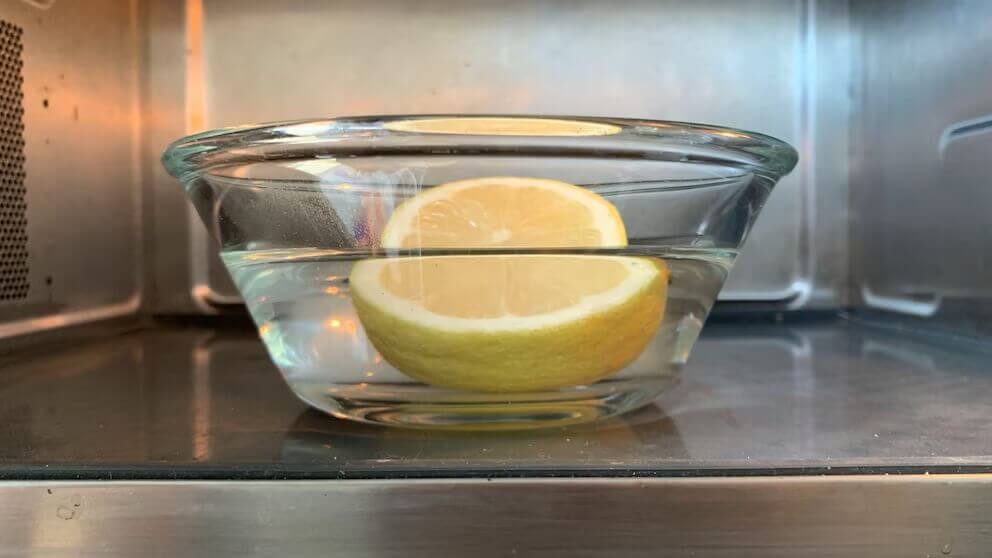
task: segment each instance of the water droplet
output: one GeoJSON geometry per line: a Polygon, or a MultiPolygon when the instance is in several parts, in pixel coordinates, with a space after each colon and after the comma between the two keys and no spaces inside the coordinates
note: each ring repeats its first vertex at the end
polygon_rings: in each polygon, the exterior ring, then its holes
{"type": "Polygon", "coordinates": [[[946,555],[947,555],[951,554],[952,550],[951,545],[949,542],[948,544],[946,544],[942,547],[941,552],[946,555]]]}

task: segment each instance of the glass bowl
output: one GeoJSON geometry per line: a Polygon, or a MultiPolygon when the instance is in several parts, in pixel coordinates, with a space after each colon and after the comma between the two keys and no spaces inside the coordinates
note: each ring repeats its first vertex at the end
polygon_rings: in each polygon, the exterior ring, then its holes
{"type": "Polygon", "coordinates": [[[371,116],[288,122],[206,132],[178,140],[164,153],[163,164],[181,183],[205,224],[221,245],[221,255],[250,312],[269,353],[293,391],[307,403],[334,416],[381,424],[417,427],[496,429],[566,425],[611,416],[642,406],[674,382],[735,259],[737,251],[775,183],[795,166],[798,154],[788,144],[760,134],[699,124],[612,118],[489,116],[371,116]]]}

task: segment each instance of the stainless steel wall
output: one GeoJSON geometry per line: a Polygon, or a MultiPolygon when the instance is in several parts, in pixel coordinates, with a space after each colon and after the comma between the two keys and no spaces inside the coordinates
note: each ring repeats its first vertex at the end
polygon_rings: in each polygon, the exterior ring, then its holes
{"type": "MultiPolygon", "coordinates": [[[[607,115],[708,122],[764,132],[789,141],[803,152],[799,168],[778,186],[755,230],[724,293],[724,300],[764,301],[781,308],[836,307],[844,302],[847,269],[846,176],[849,100],[849,33],[846,1],[766,0],[744,4],[733,0],[600,2],[592,0],[483,3],[448,0],[361,2],[309,0],[281,4],[260,0],[188,0],[186,17],[177,14],[172,3],[151,3],[150,106],[175,117],[153,121],[148,166],[169,140],[196,129],[305,117],[379,113],[530,113],[607,115]],[[185,49],[191,54],[177,63],[177,53],[185,49]]],[[[200,312],[237,298],[197,221],[188,216],[176,182],[155,169],[153,178],[156,312],[200,312]]]]}
{"type": "Polygon", "coordinates": [[[26,297],[0,301],[0,337],[135,313],[141,301],[141,187],[138,151],[138,104],[137,11],[135,2],[115,0],[88,0],[84,2],[34,2],[6,0],[0,6],[0,20],[21,29],[23,93],[24,186],[26,193],[28,287],[26,297]]]}
{"type": "Polygon", "coordinates": [[[969,333],[992,334],[992,62],[992,2],[981,0],[918,0],[902,1],[870,0],[851,3],[858,52],[851,185],[851,251],[853,255],[852,281],[858,306],[900,313],[969,333]]]}

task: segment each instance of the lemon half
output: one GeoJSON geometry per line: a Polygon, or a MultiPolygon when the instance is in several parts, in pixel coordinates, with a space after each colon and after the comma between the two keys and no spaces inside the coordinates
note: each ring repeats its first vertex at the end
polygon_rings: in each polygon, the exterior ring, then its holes
{"type": "MultiPolygon", "coordinates": [[[[430,384],[467,391],[508,392],[546,390],[590,383],[616,372],[634,360],[654,336],[664,313],[669,272],[663,261],[649,258],[591,255],[514,254],[474,256],[437,256],[365,260],[356,264],[349,277],[354,303],[368,338],[388,362],[411,377],[430,384]]],[[[396,208],[380,240],[386,248],[430,248],[621,247],[627,245],[623,223],[612,204],[595,193],[560,181],[520,177],[494,177],[453,182],[427,190],[396,208]]]]}

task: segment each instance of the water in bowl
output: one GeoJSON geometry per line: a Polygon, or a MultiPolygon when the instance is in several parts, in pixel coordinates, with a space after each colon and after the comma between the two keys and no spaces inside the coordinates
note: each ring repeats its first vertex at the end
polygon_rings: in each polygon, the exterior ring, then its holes
{"type": "MultiPolygon", "coordinates": [[[[412,426],[472,425],[499,427],[566,424],[618,414],[644,404],[676,380],[736,255],[733,250],[659,247],[632,247],[624,249],[540,252],[580,258],[589,255],[616,257],[641,257],[662,259],[670,273],[664,317],[650,342],[635,360],[612,375],[591,384],[570,386],[538,392],[513,393],[459,391],[419,382],[391,365],[373,346],[353,305],[348,278],[356,262],[370,258],[404,258],[466,255],[458,251],[375,252],[305,249],[227,251],[222,257],[242,295],[270,354],[294,392],[305,401],[334,415],[367,421],[412,426]]],[[[500,252],[499,256],[530,255],[535,251],[500,252]]],[[[472,257],[487,257],[473,251],[472,257]]]]}

